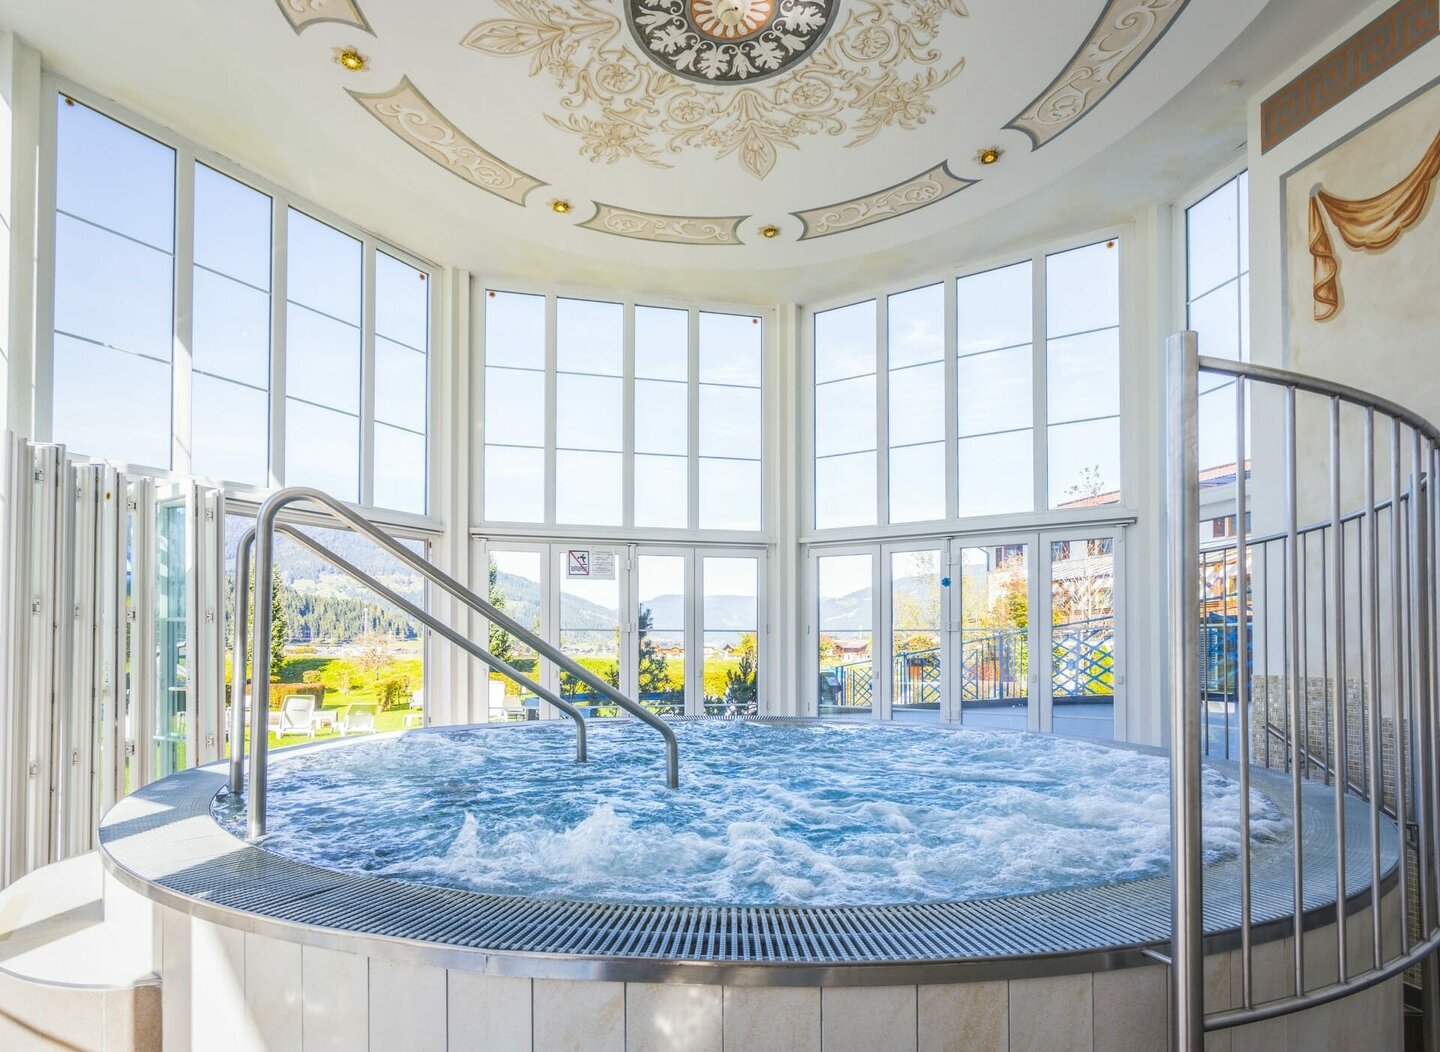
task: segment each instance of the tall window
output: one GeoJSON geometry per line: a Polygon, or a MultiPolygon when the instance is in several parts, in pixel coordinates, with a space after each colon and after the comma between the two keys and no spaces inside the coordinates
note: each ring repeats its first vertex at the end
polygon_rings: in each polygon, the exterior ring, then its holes
{"type": "MultiPolygon", "coordinates": [[[[1186,210],[1186,282],[1187,326],[1198,333],[1201,354],[1241,361],[1249,361],[1249,296],[1248,173],[1242,172],[1186,210]]],[[[1235,440],[1233,428],[1234,382],[1218,375],[1200,375],[1199,425],[1201,466],[1207,468],[1234,464],[1235,440]]]]}
{"type": "Polygon", "coordinates": [[[763,323],[756,316],[574,299],[491,290],[484,295],[484,520],[489,522],[756,532],[761,529],[761,468],[763,441],[763,323]]]}
{"type": "Polygon", "coordinates": [[[814,524],[817,530],[940,521],[1119,503],[1120,497],[1120,242],[1114,239],[957,277],[952,287],[941,283],[816,312],[813,318],[814,524]],[[954,352],[946,352],[947,328],[954,333],[954,352]],[[1044,383],[1043,406],[1037,398],[1036,383],[1044,383]]]}
{"type": "Polygon", "coordinates": [[[58,100],[55,233],[53,438],[79,452],[106,455],[134,464],[166,469],[171,466],[171,405],[173,332],[175,151],[63,96],[58,100]]]}
{"type": "Polygon", "coordinates": [[[429,276],[366,238],[315,218],[277,192],[265,192],[201,159],[191,145],[158,132],[148,136],[64,95],[56,95],[54,310],[50,437],[78,454],[253,488],[279,483],[315,485],[352,502],[419,514],[426,512],[429,276]],[[272,400],[272,377],[284,369],[280,406],[272,400]],[[283,277],[284,301],[276,311],[274,292],[283,277]],[[193,231],[188,243],[177,242],[176,229],[193,231]],[[285,436],[281,448],[271,448],[277,430],[285,436]],[[276,275],[276,259],[285,259],[284,275],[276,275]]]}
{"type": "Polygon", "coordinates": [[[1120,351],[1119,259],[1118,242],[1109,241],[1046,257],[1046,376],[1049,470],[1049,503],[1052,508],[1116,504],[1120,497],[1119,359],[1120,351]]]}

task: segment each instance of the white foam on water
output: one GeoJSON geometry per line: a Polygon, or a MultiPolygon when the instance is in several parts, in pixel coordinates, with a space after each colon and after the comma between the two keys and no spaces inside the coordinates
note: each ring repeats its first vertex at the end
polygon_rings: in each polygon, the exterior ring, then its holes
{"type": "MultiPolygon", "coordinates": [[[[1013,894],[1159,876],[1169,865],[1169,763],[1165,757],[1066,739],[992,732],[724,723],[680,725],[682,788],[673,792],[662,787],[659,742],[647,727],[591,724],[591,764],[576,765],[569,729],[429,732],[277,759],[270,783],[268,849],[323,866],[490,893],[655,903],[846,904],[940,901],[1013,894]]],[[[1208,863],[1235,856],[1240,843],[1238,785],[1208,767],[1204,777],[1205,852],[1208,863]]],[[[1289,836],[1290,823],[1268,797],[1251,791],[1252,826],[1257,843],[1276,843],[1289,836]]]]}

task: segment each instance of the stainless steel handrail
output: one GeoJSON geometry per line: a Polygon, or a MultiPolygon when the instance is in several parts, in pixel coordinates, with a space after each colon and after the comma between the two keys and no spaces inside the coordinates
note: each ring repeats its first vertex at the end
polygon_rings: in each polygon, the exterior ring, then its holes
{"type": "MultiPolygon", "coordinates": [[[[254,648],[270,637],[275,535],[279,514],[288,506],[302,502],[316,505],[345,526],[362,535],[474,611],[660,733],[666,745],[666,778],[669,788],[679,787],[678,743],[673,730],[664,720],[629,698],[560,650],[498,609],[464,585],[414,553],[357,512],[322,491],[309,487],[288,487],[271,495],[260,508],[256,525],[254,648]]],[[[265,830],[268,734],[251,732],[250,788],[247,799],[247,828],[250,839],[263,837],[265,830]]],[[[256,678],[252,709],[256,712],[268,712],[269,694],[268,675],[256,678]]]]}
{"type": "MultiPolygon", "coordinates": [[[[1206,1032],[1268,1019],[1338,1000],[1420,966],[1425,1048],[1440,1049],[1440,911],[1434,874],[1440,871],[1440,704],[1435,697],[1440,680],[1440,574],[1440,485],[1440,429],[1406,407],[1356,388],[1285,370],[1201,356],[1195,332],[1182,332],[1168,340],[1168,528],[1174,925],[1171,950],[1174,1049],[1202,1051],[1206,1032]],[[1266,703],[1262,737],[1282,740],[1279,762],[1289,771],[1292,822],[1293,968],[1285,995],[1257,1004],[1252,967],[1248,790],[1251,759],[1248,666],[1237,656],[1240,715],[1241,987],[1232,1006],[1205,1013],[1201,925],[1204,913],[1199,764],[1204,733],[1195,696],[1199,633],[1203,604],[1201,555],[1236,553],[1237,602],[1244,603],[1250,550],[1265,553],[1270,543],[1282,546],[1280,589],[1273,589],[1268,566],[1248,587],[1256,612],[1264,610],[1266,703]],[[1305,898],[1309,868],[1302,852],[1301,793],[1313,767],[1325,773],[1333,795],[1335,868],[1334,979],[1318,987],[1306,981],[1305,898]],[[1199,542],[1199,373],[1234,377],[1235,538],[1202,548],[1199,542]],[[1280,529],[1264,535],[1250,531],[1247,520],[1247,385],[1271,386],[1283,399],[1283,418],[1271,440],[1283,471],[1276,472],[1280,529]],[[1301,467],[1297,394],[1325,400],[1314,422],[1328,431],[1328,450],[1313,453],[1315,490],[1328,496],[1325,520],[1307,527],[1299,524],[1301,467]],[[1401,844],[1394,884],[1400,922],[1397,936],[1382,934],[1381,820],[1397,825],[1401,844]],[[1357,839],[1347,840],[1347,799],[1366,804],[1368,852],[1369,890],[1349,895],[1344,876],[1357,839]],[[1370,953],[1356,955],[1343,904],[1363,895],[1370,910],[1370,953]],[[1376,414],[1389,418],[1389,497],[1376,501],[1376,414]],[[1320,611],[1321,691],[1313,691],[1305,640],[1315,604],[1320,611]],[[1363,450],[1342,443],[1342,404],[1363,411],[1363,450]],[[1318,596],[1303,584],[1314,569],[1299,542],[1314,533],[1321,544],[1318,596]],[[1285,727],[1272,724],[1271,654],[1278,657],[1285,727]],[[1342,481],[1364,483],[1363,509],[1342,515],[1342,481]],[[1379,517],[1389,510],[1387,591],[1382,592],[1379,517]],[[1352,734],[1367,764],[1359,782],[1351,777],[1348,751],[1352,734]],[[1311,722],[1319,718],[1327,729],[1319,751],[1310,743],[1311,722]],[[1413,880],[1418,902],[1407,899],[1413,880]],[[1390,623],[1381,631],[1382,608],[1390,623]]],[[[1237,655],[1245,655],[1254,630],[1242,605],[1237,615],[1237,655]]]]}
{"type": "MultiPolygon", "coordinates": [[[[576,736],[576,761],[582,763],[587,761],[587,741],[585,719],[577,707],[545,688],[417,605],[407,600],[296,527],[285,523],[277,523],[276,529],[440,635],[563,712],[574,721],[576,736]]],[[[242,696],[247,669],[248,572],[256,531],[253,526],[242,535],[237,560],[237,582],[244,581],[247,587],[237,588],[236,635],[236,653],[233,678],[242,696]]],[[[232,795],[243,792],[245,705],[232,697],[229,787],[232,795]]],[[[258,718],[252,718],[251,734],[266,733],[258,728],[258,718]]]]}

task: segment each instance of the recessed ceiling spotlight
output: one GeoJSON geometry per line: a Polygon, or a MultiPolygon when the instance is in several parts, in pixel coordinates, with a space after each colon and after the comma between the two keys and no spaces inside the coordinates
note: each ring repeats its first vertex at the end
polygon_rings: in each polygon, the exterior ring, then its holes
{"type": "Polygon", "coordinates": [[[976,160],[982,165],[988,166],[997,163],[999,159],[1003,156],[1004,151],[996,145],[980,149],[976,155],[976,160]]]}
{"type": "Polygon", "coordinates": [[[369,58],[353,47],[335,48],[335,61],[350,72],[361,72],[369,69],[369,58]]]}
{"type": "Polygon", "coordinates": [[[764,226],[760,229],[761,236],[766,239],[774,239],[781,233],[781,229],[776,225],[771,224],[764,226]]]}
{"type": "Polygon", "coordinates": [[[572,205],[568,200],[560,199],[551,200],[549,207],[555,214],[562,215],[569,214],[572,210],[572,205]]]}

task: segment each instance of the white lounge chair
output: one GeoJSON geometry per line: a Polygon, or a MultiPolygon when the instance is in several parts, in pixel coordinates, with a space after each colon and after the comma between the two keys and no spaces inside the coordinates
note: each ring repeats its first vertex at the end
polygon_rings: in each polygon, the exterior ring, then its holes
{"type": "Polygon", "coordinates": [[[311,695],[295,694],[286,697],[281,708],[278,728],[275,733],[281,738],[291,735],[303,735],[313,738],[315,733],[312,717],[316,707],[316,698],[311,695]]]}
{"type": "Polygon", "coordinates": [[[376,725],[375,721],[376,711],[374,704],[360,703],[351,705],[347,711],[341,726],[342,735],[366,733],[372,734],[376,732],[376,725]]]}

